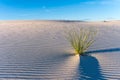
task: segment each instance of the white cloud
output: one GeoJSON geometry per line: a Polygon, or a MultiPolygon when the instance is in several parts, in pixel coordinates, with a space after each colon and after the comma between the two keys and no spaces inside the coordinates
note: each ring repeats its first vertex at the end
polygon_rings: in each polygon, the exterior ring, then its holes
{"type": "Polygon", "coordinates": [[[100,4],[106,5],[107,4],[115,4],[119,2],[120,2],[120,0],[103,0],[99,1],[97,0],[95,1],[91,1],[83,2],[83,4],[90,4],[88,5],[100,4]]]}
{"type": "Polygon", "coordinates": [[[42,5],[43,11],[47,12],[51,12],[52,11],[45,6],[43,6],[42,5]]]}
{"type": "Polygon", "coordinates": [[[96,4],[98,2],[92,1],[87,1],[89,2],[84,2],[84,4],[96,4]]]}

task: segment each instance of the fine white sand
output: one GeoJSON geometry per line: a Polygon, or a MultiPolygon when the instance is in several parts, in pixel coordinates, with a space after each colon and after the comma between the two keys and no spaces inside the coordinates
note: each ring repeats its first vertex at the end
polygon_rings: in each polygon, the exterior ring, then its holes
{"type": "Polygon", "coordinates": [[[66,51],[70,49],[71,51],[71,48],[67,46],[69,46],[69,44],[65,39],[63,35],[64,31],[65,30],[72,27],[93,27],[97,29],[98,29],[98,35],[95,44],[91,48],[96,50],[97,49],[111,48],[120,47],[120,42],[119,44],[120,38],[120,34],[119,36],[120,30],[120,21],[116,21],[100,22],[68,22],[60,21],[62,22],[52,21],[0,21],[0,47],[29,47],[39,47],[41,49],[42,47],[42,51],[48,51],[50,51],[45,49],[47,48],[54,50],[58,52],[59,51],[66,51]]]}
{"type": "MultiPolygon", "coordinates": [[[[39,21],[35,20],[37,21],[0,21],[0,75],[0,79],[8,78],[11,79],[40,79],[52,79],[50,80],[57,79],[61,80],[70,79],[81,79],[81,75],[82,76],[90,77],[90,75],[87,76],[82,74],[81,72],[78,72],[78,68],[80,68],[79,64],[80,64],[79,56],[70,56],[69,54],[73,54],[73,50],[69,43],[64,37],[63,35],[64,31],[72,27],[92,27],[97,28],[99,32],[98,33],[96,38],[96,42],[89,48],[89,51],[99,50],[106,49],[116,49],[120,48],[120,21],[96,22],[76,22],[56,21],[39,21]]],[[[106,74],[103,74],[105,79],[119,79],[120,77],[120,72],[119,74],[120,68],[117,67],[120,66],[120,63],[115,61],[118,61],[119,59],[120,54],[117,54],[120,52],[111,52],[115,54],[109,56],[109,50],[107,53],[103,53],[93,54],[91,53],[98,61],[102,71],[101,74],[102,76],[102,72],[106,74]],[[107,69],[112,65],[114,69],[115,70],[109,70],[107,69]],[[107,71],[108,70],[108,74],[103,71],[107,71]],[[116,72],[117,74],[115,75],[112,74],[116,72]]]]}

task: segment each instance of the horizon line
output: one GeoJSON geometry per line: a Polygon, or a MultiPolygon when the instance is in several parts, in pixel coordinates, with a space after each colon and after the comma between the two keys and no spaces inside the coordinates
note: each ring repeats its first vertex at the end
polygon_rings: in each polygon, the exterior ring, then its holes
{"type": "Polygon", "coordinates": [[[88,21],[120,21],[120,19],[116,19],[104,20],[106,19],[102,20],[88,20],[80,19],[82,20],[72,19],[7,19],[3,20],[0,20],[1,21],[83,21],[81,22],[88,21]]]}

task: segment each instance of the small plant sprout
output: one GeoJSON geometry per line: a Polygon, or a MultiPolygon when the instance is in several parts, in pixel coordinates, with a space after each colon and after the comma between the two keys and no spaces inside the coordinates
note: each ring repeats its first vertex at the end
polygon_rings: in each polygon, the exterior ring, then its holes
{"type": "Polygon", "coordinates": [[[96,30],[92,28],[73,28],[67,31],[65,31],[66,36],[65,34],[65,36],[67,40],[68,40],[75,51],[75,54],[83,55],[85,52],[86,51],[87,51],[90,46],[94,43],[96,34],[97,34],[97,30],[96,30]]]}

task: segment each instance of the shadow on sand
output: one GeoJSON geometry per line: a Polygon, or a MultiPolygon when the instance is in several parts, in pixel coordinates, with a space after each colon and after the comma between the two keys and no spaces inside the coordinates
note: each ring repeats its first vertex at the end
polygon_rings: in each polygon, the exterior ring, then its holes
{"type": "Polygon", "coordinates": [[[120,50],[120,48],[112,48],[108,49],[103,49],[99,50],[89,51],[85,52],[86,54],[95,53],[99,53],[112,52],[119,52],[120,50]]]}
{"type": "MultiPolygon", "coordinates": [[[[90,55],[83,55],[85,56],[80,56],[79,71],[78,69],[80,78],[79,80],[106,80],[101,71],[102,71],[99,64],[98,60],[94,57],[90,55]]],[[[119,52],[120,50],[120,48],[111,48],[109,49],[104,49],[91,51],[85,52],[86,54],[99,53],[103,53],[110,52],[108,53],[113,52],[119,52]]]]}
{"type": "Polygon", "coordinates": [[[100,66],[98,61],[95,57],[91,56],[80,56],[80,61],[78,70],[79,72],[79,78],[80,76],[79,80],[105,80],[104,77],[101,72],[100,66]]]}
{"type": "MultiPolygon", "coordinates": [[[[74,72],[78,74],[73,74],[63,75],[66,76],[70,76],[74,75],[75,77],[71,79],[76,80],[107,80],[103,73],[102,74],[102,70],[98,60],[97,59],[97,58],[89,54],[95,53],[99,53],[112,52],[119,52],[120,50],[120,48],[111,48],[109,49],[105,49],[90,51],[86,52],[88,55],[79,56],[79,60],[80,60],[78,63],[78,67],[76,69],[77,72],[74,72]]],[[[74,63],[73,62],[75,61],[70,59],[70,62],[69,59],[71,57],[75,55],[64,53],[65,54],[54,55],[54,57],[52,56],[49,62],[49,63],[54,64],[54,62],[56,62],[60,64],[57,66],[62,66],[60,65],[64,66],[61,68],[63,68],[69,65],[70,65],[70,67],[72,62],[75,69],[74,63]],[[50,61],[53,60],[52,62],[50,61]]],[[[69,72],[69,69],[71,69],[69,66],[68,69],[64,69],[64,70],[63,74],[65,72],[69,72]]],[[[58,67],[55,69],[58,70],[58,67]]],[[[74,59],[76,58],[71,58],[74,59]]]]}
{"type": "MultiPolygon", "coordinates": [[[[78,63],[78,67],[76,69],[77,73],[76,71],[77,74],[75,74],[77,75],[73,74],[73,77],[74,75],[73,80],[106,80],[106,78],[102,72],[102,70],[98,60],[97,59],[97,58],[89,54],[95,53],[99,53],[112,52],[119,52],[120,50],[120,48],[111,48],[109,49],[105,49],[90,51],[86,52],[88,55],[79,56],[79,60],[80,60],[78,63]]],[[[59,58],[57,54],[56,58],[54,55],[54,59],[57,59],[54,61],[58,61],[57,62],[61,63],[61,60],[63,64],[63,60],[64,61],[70,57],[75,55],[70,54],[66,54],[68,53],[61,55],[60,53],[59,58]]],[[[70,70],[65,70],[66,72],[70,70]]],[[[71,64],[67,64],[65,65],[69,65],[71,64]]],[[[71,61],[70,61],[71,63],[73,62],[71,61]]],[[[67,63],[69,63],[68,61],[67,63]]]]}

